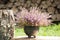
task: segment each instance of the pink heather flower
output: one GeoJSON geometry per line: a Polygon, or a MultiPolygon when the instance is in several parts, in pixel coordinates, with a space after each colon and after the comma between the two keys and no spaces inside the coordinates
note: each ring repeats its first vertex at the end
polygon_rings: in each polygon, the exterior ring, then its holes
{"type": "MultiPolygon", "coordinates": [[[[24,8],[22,8],[22,11],[16,14],[17,15],[17,19],[21,20],[22,18],[24,21],[28,22],[24,24],[29,24],[30,25],[31,24],[32,25],[36,26],[37,23],[37,26],[41,26],[42,25],[44,26],[46,25],[46,26],[49,25],[51,23],[51,20],[48,20],[48,18],[50,18],[51,16],[48,13],[45,12],[43,13],[37,9],[36,7],[31,8],[29,12],[27,9],[24,8]],[[30,24],[29,23],[30,23],[30,24]]],[[[17,20],[19,22],[19,21],[17,20]]]]}

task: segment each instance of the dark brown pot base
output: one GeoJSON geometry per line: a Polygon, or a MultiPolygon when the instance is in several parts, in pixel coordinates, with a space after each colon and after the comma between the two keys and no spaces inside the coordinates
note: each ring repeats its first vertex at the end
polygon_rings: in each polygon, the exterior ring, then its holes
{"type": "MultiPolygon", "coordinates": [[[[28,38],[32,38],[31,36],[28,36],[28,38]]],[[[35,36],[33,36],[33,38],[35,38],[37,37],[35,36]]]]}
{"type": "Polygon", "coordinates": [[[24,31],[28,37],[29,38],[31,38],[32,35],[34,39],[35,37],[36,39],[36,35],[39,29],[39,27],[35,26],[24,26],[24,31]]]}

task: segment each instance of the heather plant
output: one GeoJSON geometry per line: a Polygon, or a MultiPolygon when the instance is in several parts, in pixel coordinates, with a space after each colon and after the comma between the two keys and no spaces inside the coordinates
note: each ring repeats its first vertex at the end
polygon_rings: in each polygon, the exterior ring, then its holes
{"type": "Polygon", "coordinates": [[[23,25],[24,27],[25,22],[24,17],[27,12],[28,12],[27,9],[23,8],[21,8],[21,11],[15,14],[14,13],[15,17],[16,21],[15,19],[17,25],[22,27],[23,25]]]}
{"type": "Polygon", "coordinates": [[[17,21],[16,22],[21,24],[34,26],[49,26],[47,25],[51,24],[51,20],[48,19],[52,16],[48,14],[50,13],[42,12],[35,7],[32,8],[29,9],[31,10],[28,10],[24,8],[22,8],[22,10],[18,13],[16,15],[17,21]]]}

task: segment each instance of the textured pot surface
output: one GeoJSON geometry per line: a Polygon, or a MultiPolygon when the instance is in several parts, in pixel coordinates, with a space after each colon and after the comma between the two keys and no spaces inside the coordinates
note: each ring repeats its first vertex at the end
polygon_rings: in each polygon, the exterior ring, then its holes
{"type": "Polygon", "coordinates": [[[36,37],[37,33],[38,33],[39,27],[35,26],[24,26],[24,31],[26,34],[26,36],[27,34],[29,38],[32,36],[36,37]]]}

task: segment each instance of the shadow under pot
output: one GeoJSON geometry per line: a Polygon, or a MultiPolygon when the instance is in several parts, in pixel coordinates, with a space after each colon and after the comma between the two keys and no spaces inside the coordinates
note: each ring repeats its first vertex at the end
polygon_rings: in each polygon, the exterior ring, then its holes
{"type": "Polygon", "coordinates": [[[32,35],[35,39],[36,37],[36,36],[39,30],[39,27],[37,26],[24,26],[24,30],[25,34],[29,37],[27,38],[31,38],[32,35]]]}

